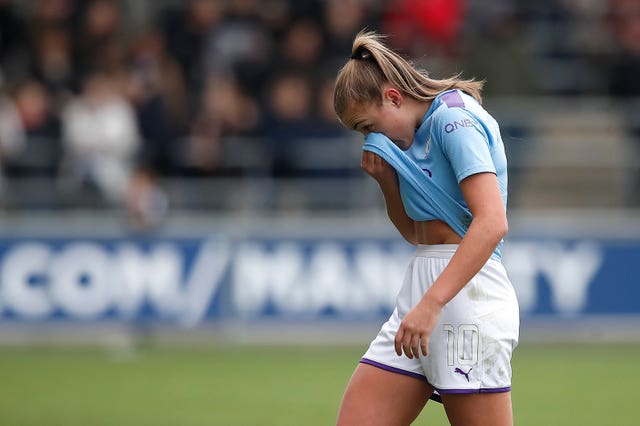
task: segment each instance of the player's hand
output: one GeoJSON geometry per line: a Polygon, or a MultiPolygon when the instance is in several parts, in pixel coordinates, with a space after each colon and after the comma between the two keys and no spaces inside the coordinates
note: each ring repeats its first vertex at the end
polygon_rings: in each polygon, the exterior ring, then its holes
{"type": "Polygon", "coordinates": [[[387,179],[395,179],[395,171],[391,165],[378,155],[369,151],[363,151],[361,162],[361,167],[365,172],[371,176],[377,181],[381,183],[387,179]]]}
{"type": "Polygon", "coordinates": [[[395,350],[398,356],[402,356],[403,352],[410,359],[428,355],[428,345],[429,339],[438,321],[442,307],[432,302],[426,296],[412,309],[408,313],[403,319],[397,332],[395,339],[395,350]]]}

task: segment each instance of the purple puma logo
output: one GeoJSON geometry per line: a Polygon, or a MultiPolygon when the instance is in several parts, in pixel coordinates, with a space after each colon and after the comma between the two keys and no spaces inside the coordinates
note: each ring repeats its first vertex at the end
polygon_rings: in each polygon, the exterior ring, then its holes
{"type": "Polygon", "coordinates": [[[462,375],[466,378],[469,383],[470,379],[469,381],[469,375],[472,370],[472,368],[467,372],[466,373],[462,370],[459,368],[455,368],[454,373],[457,373],[462,375]]]}

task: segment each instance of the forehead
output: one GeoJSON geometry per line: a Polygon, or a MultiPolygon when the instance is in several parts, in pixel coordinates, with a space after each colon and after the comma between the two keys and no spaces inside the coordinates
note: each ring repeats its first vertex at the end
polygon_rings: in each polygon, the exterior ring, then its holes
{"type": "Polygon", "coordinates": [[[346,125],[352,128],[354,128],[358,123],[369,120],[369,121],[374,119],[376,115],[377,106],[372,103],[361,103],[352,102],[348,106],[345,112],[343,119],[346,125]]]}

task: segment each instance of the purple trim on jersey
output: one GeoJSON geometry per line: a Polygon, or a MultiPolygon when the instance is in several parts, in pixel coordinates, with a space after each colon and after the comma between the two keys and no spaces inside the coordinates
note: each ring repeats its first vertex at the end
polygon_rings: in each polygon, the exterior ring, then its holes
{"type": "Polygon", "coordinates": [[[458,91],[454,90],[445,94],[441,96],[442,101],[446,104],[448,108],[461,107],[465,107],[464,101],[458,91]]]}
{"type": "Polygon", "coordinates": [[[492,388],[470,389],[443,389],[435,388],[441,394],[462,394],[485,393],[496,393],[507,392],[511,391],[511,387],[505,387],[501,388],[492,388]]]}
{"type": "Polygon", "coordinates": [[[378,368],[388,371],[401,374],[421,380],[422,380],[428,383],[426,377],[420,374],[401,369],[383,364],[366,358],[361,358],[360,363],[371,365],[378,368]]]}

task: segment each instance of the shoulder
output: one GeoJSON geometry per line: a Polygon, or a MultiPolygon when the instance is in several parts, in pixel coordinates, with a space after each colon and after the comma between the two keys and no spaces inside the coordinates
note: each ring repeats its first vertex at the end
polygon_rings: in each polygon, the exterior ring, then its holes
{"type": "Polygon", "coordinates": [[[479,129],[482,127],[477,116],[465,107],[448,107],[445,105],[440,105],[434,113],[432,117],[432,129],[445,135],[450,134],[461,129],[479,129]]]}
{"type": "Polygon", "coordinates": [[[436,107],[433,113],[434,119],[439,119],[454,118],[472,115],[470,111],[479,107],[478,102],[470,96],[458,90],[448,90],[435,97],[436,107]]]}
{"type": "Polygon", "coordinates": [[[492,126],[488,125],[487,116],[482,106],[472,97],[457,90],[444,92],[436,98],[437,105],[432,115],[431,128],[431,135],[436,142],[443,144],[444,149],[449,149],[453,146],[466,146],[472,140],[482,140],[490,144],[492,126]]]}

